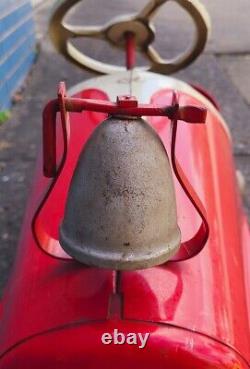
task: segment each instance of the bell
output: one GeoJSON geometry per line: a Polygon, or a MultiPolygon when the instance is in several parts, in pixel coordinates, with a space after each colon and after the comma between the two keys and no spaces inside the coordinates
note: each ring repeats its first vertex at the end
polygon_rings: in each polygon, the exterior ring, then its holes
{"type": "Polygon", "coordinates": [[[177,223],[175,194],[169,161],[164,147],[159,137],[145,120],[137,118],[123,118],[113,117],[102,122],[92,134],[81,153],[70,185],[64,217],[60,230],[60,242],[64,250],[75,259],[84,264],[119,270],[142,269],[163,263],[170,259],[172,255],[176,253],[180,245],[180,232],[177,223]]]}

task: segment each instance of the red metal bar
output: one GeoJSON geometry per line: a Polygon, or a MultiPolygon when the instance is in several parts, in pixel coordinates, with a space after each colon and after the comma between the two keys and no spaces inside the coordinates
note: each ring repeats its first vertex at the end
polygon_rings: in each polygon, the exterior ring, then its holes
{"type": "MultiPolygon", "coordinates": [[[[201,201],[185,174],[178,162],[175,155],[177,133],[178,119],[175,117],[172,121],[172,129],[171,152],[171,159],[173,170],[177,179],[185,193],[188,198],[198,213],[202,221],[200,226],[198,230],[189,240],[182,242],[178,251],[169,261],[179,261],[186,260],[198,254],[202,250],[206,243],[208,239],[209,233],[209,226],[206,217],[206,211],[201,201]]],[[[176,92],[174,92],[173,97],[173,106],[177,106],[175,105],[178,104],[178,98],[176,92]]]]}
{"type": "Polygon", "coordinates": [[[136,51],[135,34],[132,32],[127,32],[125,33],[126,49],[126,68],[129,70],[133,69],[135,65],[136,61],[136,51]]]}
{"type": "Polygon", "coordinates": [[[70,112],[81,112],[84,110],[90,111],[101,112],[106,113],[110,115],[129,115],[138,117],[143,116],[166,116],[170,119],[176,118],[179,120],[183,120],[187,122],[194,123],[204,123],[206,118],[206,109],[194,106],[186,106],[182,107],[176,106],[154,106],[147,104],[139,104],[136,106],[122,106],[116,103],[106,101],[94,100],[90,99],[66,98],[65,101],[66,110],[70,112]]]}
{"type": "Polygon", "coordinates": [[[58,99],[56,99],[49,102],[46,106],[43,112],[43,164],[44,162],[43,170],[45,177],[54,177],[56,174],[56,116],[59,109],[58,99]]]}

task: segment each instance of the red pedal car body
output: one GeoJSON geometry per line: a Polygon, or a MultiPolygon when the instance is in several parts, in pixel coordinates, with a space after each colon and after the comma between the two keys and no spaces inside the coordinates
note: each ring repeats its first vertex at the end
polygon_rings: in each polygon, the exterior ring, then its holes
{"type": "MultiPolygon", "coordinates": [[[[0,327],[0,369],[54,369],[87,368],[190,369],[247,369],[250,365],[250,238],[247,219],[242,207],[232,151],[230,133],[225,122],[212,99],[186,83],[164,75],[179,69],[191,62],[203,48],[207,37],[207,15],[198,1],[176,1],[191,14],[199,31],[196,44],[184,56],[172,61],[159,60],[150,45],[152,38],[151,18],[158,6],[166,1],[152,1],[139,15],[115,20],[101,29],[86,27],[78,28],[62,23],[63,15],[76,1],[59,2],[51,21],[50,31],[57,48],[77,64],[110,75],[97,77],[78,84],[67,92],[63,83],[59,85],[58,97],[45,107],[43,117],[43,153],[38,158],[34,180],[25,215],[14,267],[3,297],[0,327]],[[163,220],[158,215],[158,208],[148,200],[161,193],[161,177],[153,178],[161,157],[154,158],[154,165],[148,174],[143,165],[158,141],[170,160],[169,169],[176,199],[177,222],[182,236],[175,249],[163,254],[160,243],[156,241],[163,220]],[[101,33],[114,44],[125,47],[127,51],[127,70],[121,71],[78,54],[68,39],[75,36],[99,37],[101,33]],[[97,185],[102,179],[100,170],[112,170],[119,161],[123,171],[108,178],[107,189],[123,181],[119,188],[127,188],[121,195],[99,203],[97,185]],[[81,229],[88,229],[95,246],[85,241],[74,255],[75,240],[61,242],[63,229],[69,231],[76,225],[75,239],[82,239],[81,229]],[[150,71],[134,68],[134,48],[144,51],[151,58],[152,64],[150,71]],[[135,138],[127,143],[126,137],[134,132],[131,127],[146,128],[151,141],[139,142],[146,155],[141,155],[135,138]],[[102,237],[102,227],[107,227],[108,239],[115,236],[122,209],[126,209],[118,234],[125,241],[121,247],[102,237]],[[133,225],[143,219],[132,209],[135,203],[146,215],[149,208],[152,216],[134,236],[133,225]],[[69,192],[76,193],[81,192],[80,184],[87,189],[93,176],[87,200],[80,195],[71,210],[69,192]],[[138,197],[127,185],[128,178],[134,180],[144,192],[138,197]],[[91,166],[87,175],[83,173],[82,182],[77,182],[78,172],[87,168],[88,159],[91,166]],[[124,126],[124,141],[114,130],[124,126]],[[131,151],[130,160],[124,164],[122,158],[128,156],[124,147],[131,151]],[[107,160],[101,156],[104,141],[106,142],[107,160]],[[99,131],[102,140],[95,149],[94,142],[99,131]],[[153,183],[141,180],[141,175],[149,175],[153,183]],[[73,212],[77,216],[65,225],[66,219],[73,212]],[[90,222],[88,217],[93,208],[96,215],[90,222]],[[154,193],[146,192],[152,183],[154,193]],[[117,120],[110,129],[110,119],[117,120]],[[138,242],[145,231],[144,242],[138,242]],[[103,165],[101,169],[97,163],[98,159],[103,165]],[[137,169],[131,175],[133,164],[137,169]],[[150,248],[151,252],[146,249],[147,240],[150,248]],[[104,211],[105,219],[99,220],[104,211]]],[[[174,218],[174,209],[165,209],[170,219],[174,218]]],[[[171,247],[165,241],[163,248],[171,247]]],[[[166,188],[167,193],[171,193],[171,188],[166,188]]]]}

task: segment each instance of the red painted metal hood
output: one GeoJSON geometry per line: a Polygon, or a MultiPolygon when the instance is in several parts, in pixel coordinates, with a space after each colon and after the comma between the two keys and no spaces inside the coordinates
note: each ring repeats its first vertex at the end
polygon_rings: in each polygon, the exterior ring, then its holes
{"type": "Polygon", "coordinates": [[[26,369],[34,368],[39,369],[53,369],[58,368],[62,369],[75,368],[99,368],[101,364],[102,369],[125,369],[132,367],[147,369],[183,368],[188,369],[205,369],[209,368],[218,369],[248,369],[247,365],[242,358],[229,348],[207,337],[175,327],[161,325],[150,323],[129,321],[125,322],[119,321],[98,322],[74,324],[65,328],[53,330],[42,335],[33,337],[21,344],[5,356],[1,363],[1,367],[5,369],[21,368],[26,369]],[[135,345],[102,345],[100,338],[104,332],[112,332],[117,328],[126,334],[132,332],[150,333],[150,337],[146,347],[141,350],[135,345]]]}
{"type": "MultiPolygon", "coordinates": [[[[244,216],[237,190],[234,165],[229,138],[217,115],[209,111],[206,126],[181,125],[177,139],[177,157],[206,208],[210,232],[209,240],[202,252],[190,260],[163,265],[145,270],[122,272],[120,281],[121,313],[115,323],[110,318],[110,300],[113,293],[116,275],[114,271],[86,267],[72,260],[62,260],[50,257],[38,247],[31,231],[33,217],[49,183],[41,174],[41,160],[38,161],[34,184],[26,214],[16,260],[11,278],[5,292],[0,330],[0,368],[11,368],[11,359],[23,357],[25,365],[20,369],[25,369],[31,353],[50,358],[55,363],[54,354],[60,358],[60,352],[71,355],[74,365],[78,367],[78,358],[84,358],[87,367],[100,366],[94,354],[98,349],[104,369],[110,354],[122,369],[136,362],[140,368],[151,368],[147,362],[149,354],[155,361],[154,367],[164,367],[158,355],[164,355],[162,347],[168,347],[166,356],[170,357],[172,367],[199,368],[244,368],[243,360],[250,360],[249,306],[247,300],[247,292],[250,282],[245,271],[247,262],[242,255],[250,255],[246,249],[249,244],[249,231],[242,227],[244,216]],[[99,333],[116,325],[123,329],[139,331],[148,329],[152,330],[152,345],[139,357],[132,349],[123,347],[121,352],[105,350],[98,340],[99,333]],[[217,357],[207,365],[202,359],[217,357]],[[177,355],[172,355],[177,346],[180,355],[177,362],[177,355]]],[[[64,174],[51,194],[40,220],[40,228],[47,242],[57,238],[58,226],[63,213],[68,186],[80,149],[94,128],[103,118],[102,114],[85,112],[79,116],[72,113],[71,122],[71,134],[75,140],[69,151],[69,155],[64,174]],[[85,129],[78,129],[84,120],[85,129]]],[[[187,238],[197,229],[199,220],[176,181],[178,220],[183,238],[187,238]]],[[[169,150],[169,134],[166,118],[156,117],[149,120],[169,150]]],[[[162,89],[152,97],[152,102],[170,102],[172,91],[162,89]]],[[[186,94],[180,92],[180,104],[203,104],[186,94]]],[[[55,366],[39,359],[48,368],[55,366]]],[[[91,90],[91,97],[95,96],[95,91],[91,90]]],[[[111,364],[108,368],[114,368],[116,364],[111,364]]],[[[57,368],[70,367],[66,364],[57,368]]]]}

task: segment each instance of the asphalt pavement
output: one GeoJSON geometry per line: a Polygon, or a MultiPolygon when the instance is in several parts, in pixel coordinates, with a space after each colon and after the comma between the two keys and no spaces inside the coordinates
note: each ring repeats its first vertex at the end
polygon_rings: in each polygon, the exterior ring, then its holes
{"type": "MultiPolygon", "coordinates": [[[[41,142],[41,114],[44,104],[51,98],[55,96],[58,82],[64,79],[69,87],[94,75],[72,65],[61,56],[55,52],[48,38],[46,30],[51,7],[51,1],[35,1],[36,5],[35,12],[39,49],[37,61],[26,81],[24,90],[20,93],[16,94],[11,119],[0,127],[0,284],[0,292],[7,279],[14,257],[27,197],[32,179],[33,170],[38,148],[41,142]]],[[[204,0],[212,18],[212,34],[203,54],[193,65],[174,75],[188,82],[201,85],[213,93],[220,105],[222,112],[232,132],[234,153],[237,168],[241,170],[246,180],[246,191],[244,203],[247,211],[250,216],[250,58],[250,30],[249,23],[250,13],[249,0],[239,0],[235,2],[224,0],[204,0]]],[[[192,25],[183,12],[178,10],[177,4],[165,4],[156,18],[156,27],[157,35],[154,47],[165,56],[171,56],[182,50],[192,35],[192,25]]],[[[146,2],[141,0],[134,1],[108,0],[103,1],[93,0],[84,0],[78,8],[73,10],[68,18],[79,24],[99,24],[108,20],[116,15],[129,13],[141,8],[146,2]]],[[[124,61],[122,53],[107,47],[104,42],[92,41],[87,41],[79,45],[94,57],[120,64],[124,61]]]]}

